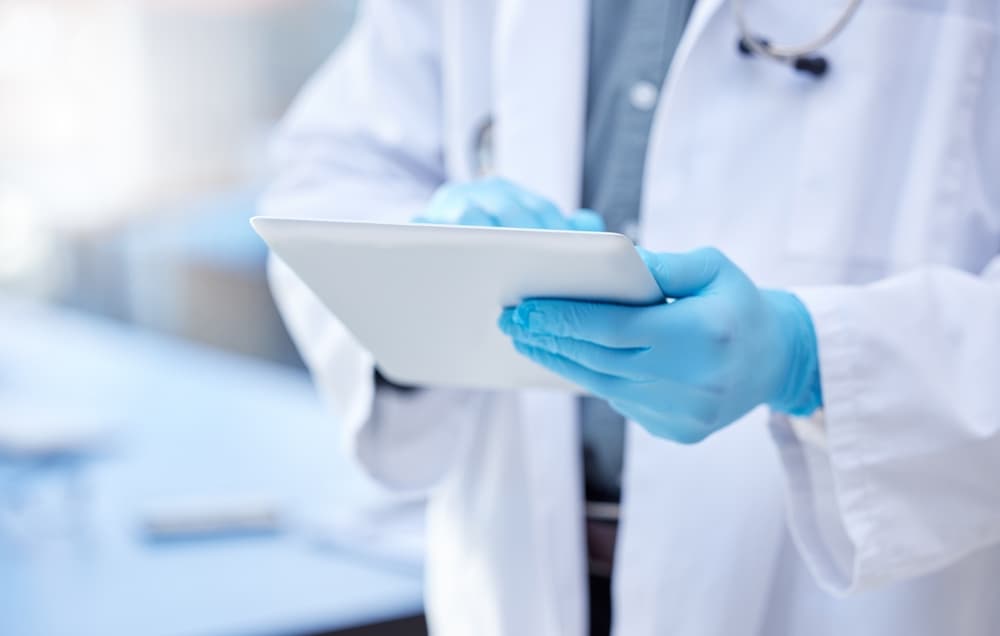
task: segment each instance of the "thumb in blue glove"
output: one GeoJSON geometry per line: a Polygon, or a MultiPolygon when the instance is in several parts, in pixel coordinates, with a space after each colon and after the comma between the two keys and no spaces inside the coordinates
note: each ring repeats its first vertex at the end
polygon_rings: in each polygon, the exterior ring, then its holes
{"type": "Polygon", "coordinates": [[[684,254],[657,254],[639,250],[665,297],[674,301],[645,307],[562,300],[531,299],[503,312],[498,323],[519,352],[609,402],[619,413],[641,424],[654,435],[685,443],[698,442],[763,403],[776,410],[804,416],[822,405],[816,340],[811,318],[800,300],[786,291],[761,290],[718,250],[707,248],[684,254]]]}

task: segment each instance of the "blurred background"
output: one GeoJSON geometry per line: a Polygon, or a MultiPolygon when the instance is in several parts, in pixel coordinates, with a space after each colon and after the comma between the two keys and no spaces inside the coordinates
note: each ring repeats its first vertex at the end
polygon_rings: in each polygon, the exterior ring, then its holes
{"type": "Polygon", "coordinates": [[[307,78],[336,48],[350,28],[355,9],[353,0],[0,0],[0,635],[73,634],[420,634],[420,501],[391,499],[340,460],[336,427],[320,405],[270,298],[265,278],[266,250],[247,223],[268,180],[267,142],[278,120],[307,78]]]}
{"type": "Polygon", "coordinates": [[[8,289],[242,351],[288,361],[294,360],[278,325],[243,320],[247,313],[271,312],[265,292],[254,298],[255,285],[262,286],[263,247],[247,227],[256,195],[267,180],[267,143],[273,126],[310,73],[332,52],[350,26],[354,2],[337,0],[0,0],[0,276],[8,289]]]}

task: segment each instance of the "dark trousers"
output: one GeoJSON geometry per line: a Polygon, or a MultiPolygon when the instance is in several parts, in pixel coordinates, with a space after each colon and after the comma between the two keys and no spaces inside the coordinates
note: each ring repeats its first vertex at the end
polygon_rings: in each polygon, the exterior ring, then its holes
{"type": "Polygon", "coordinates": [[[590,607],[589,611],[590,621],[590,636],[609,636],[611,627],[611,582],[609,577],[590,575],[589,580],[589,597],[590,607]]]}

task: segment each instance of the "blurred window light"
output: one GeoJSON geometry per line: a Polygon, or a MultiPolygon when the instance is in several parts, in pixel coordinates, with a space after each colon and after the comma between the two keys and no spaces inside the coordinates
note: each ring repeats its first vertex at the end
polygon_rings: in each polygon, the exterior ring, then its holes
{"type": "Polygon", "coordinates": [[[308,0],[144,0],[144,4],[157,7],[201,13],[245,13],[250,11],[268,10],[288,6],[305,5],[309,4],[308,0]]]}
{"type": "Polygon", "coordinates": [[[45,3],[21,1],[6,4],[0,8],[0,77],[16,75],[52,62],[61,43],[67,36],[65,25],[52,6],[45,3]]]}
{"type": "Polygon", "coordinates": [[[47,224],[70,231],[108,227],[159,206],[163,202],[260,178],[266,168],[265,141],[274,122],[305,78],[334,48],[353,17],[353,0],[0,0],[0,180],[30,193],[47,224]]]}
{"type": "Polygon", "coordinates": [[[0,3],[0,59],[5,59],[0,78],[0,177],[31,193],[37,201],[37,213],[52,219],[58,213],[76,217],[80,209],[106,210],[108,200],[131,194],[153,174],[148,157],[148,132],[139,46],[135,34],[135,14],[129,3],[99,1],[9,0],[0,3]]]}

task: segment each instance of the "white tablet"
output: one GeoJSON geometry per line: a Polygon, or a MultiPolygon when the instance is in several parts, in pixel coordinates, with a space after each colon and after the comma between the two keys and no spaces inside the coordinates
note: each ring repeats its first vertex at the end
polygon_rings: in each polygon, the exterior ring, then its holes
{"type": "Polygon", "coordinates": [[[501,310],[527,298],[569,298],[632,304],[650,304],[663,301],[662,294],[630,240],[621,234],[479,227],[302,220],[256,217],[252,227],[372,354],[381,372],[392,381],[407,385],[501,389],[518,388],[572,388],[569,383],[518,354],[496,325],[501,310]]]}

